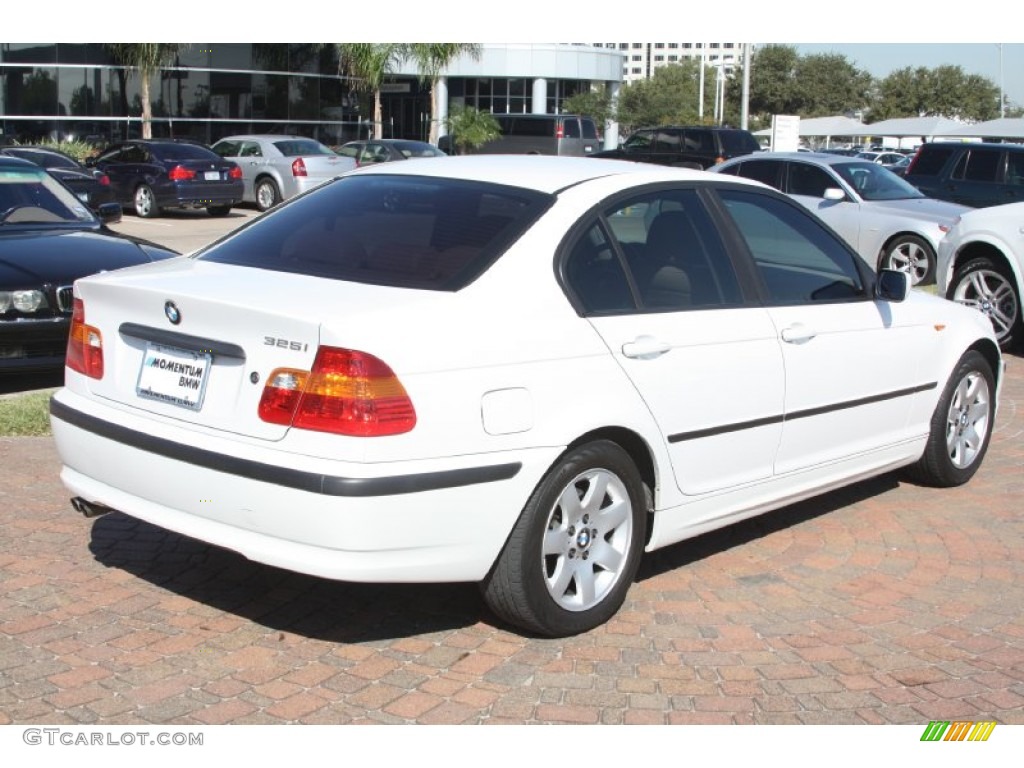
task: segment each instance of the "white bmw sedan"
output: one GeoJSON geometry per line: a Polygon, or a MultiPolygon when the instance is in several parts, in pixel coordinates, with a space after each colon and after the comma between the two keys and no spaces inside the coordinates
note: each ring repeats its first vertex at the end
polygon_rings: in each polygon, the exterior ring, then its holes
{"type": "Polygon", "coordinates": [[[476,581],[497,616],[527,631],[554,636],[587,631],[611,617],[623,602],[644,553],[876,474],[906,466],[923,483],[952,487],[970,480],[990,443],[1003,364],[989,320],[966,307],[910,290],[905,273],[873,270],[813,215],[781,193],[736,177],[625,162],[546,157],[474,156],[382,164],[348,174],[259,218],[190,257],[78,280],[64,386],[51,400],[53,430],[75,507],[91,516],[113,509],[275,566],[331,579],[375,582],[476,581]]]}

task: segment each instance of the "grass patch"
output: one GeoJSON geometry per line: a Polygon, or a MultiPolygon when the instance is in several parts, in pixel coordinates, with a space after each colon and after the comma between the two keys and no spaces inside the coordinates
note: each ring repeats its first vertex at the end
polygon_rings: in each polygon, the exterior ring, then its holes
{"type": "Polygon", "coordinates": [[[49,403],[52,391],[43,391],[10,397],[0,398],[0,436],[44,436],[50,434],[49,403]]]}

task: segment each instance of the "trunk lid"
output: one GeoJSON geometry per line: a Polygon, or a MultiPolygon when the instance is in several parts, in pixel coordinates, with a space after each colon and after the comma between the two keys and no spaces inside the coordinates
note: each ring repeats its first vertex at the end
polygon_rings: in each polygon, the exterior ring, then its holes
{"type": "Polygon", "coordinates": [[[180,258],[136,270],[124,270],[115,276],[98,276],[79,282],[77,291],[84,304],[85,322],[102,332],[105,372],[103,379],[86,381],[93,394],[135,408],[210,429],[270,440],[282,439],[290,427],[262,422],[257,410],[268,376],[278,367],[310,371],[320,343],[322,321],[330,323],[336,345],[339,336],[357,348],[375,342],[360,327],[377,323],[366,319],[394,304],[398,289],[349,283],[180,258]]]}

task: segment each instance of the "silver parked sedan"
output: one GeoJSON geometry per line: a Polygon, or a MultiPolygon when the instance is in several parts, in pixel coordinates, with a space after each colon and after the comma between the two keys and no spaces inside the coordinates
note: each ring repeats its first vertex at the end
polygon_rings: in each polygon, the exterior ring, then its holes
{"type": "Polygon", "coordinates": [[[244,185],[243,201],[255,203],[262,212],[279,203],[356,167],[354,159],[340,156],[329,148],[313,139],[288,135],[241,135],[223,138],[211,147],[219,155],[236,163],[242,170],[244,185]]]}
{"type": "Polygon", "coordinates": [[[713,167],[713,171],[757,180],[786,193],[816,214],[846,240],[869,263],[880,269],[894,269],[910,273],[914,285],[934,281],[938,245],[957,217],[971,209],[960,205],[929,198],[891,171],[867,159],[820,153],[793,153],[777,152],[737,158],[713,167]]]}

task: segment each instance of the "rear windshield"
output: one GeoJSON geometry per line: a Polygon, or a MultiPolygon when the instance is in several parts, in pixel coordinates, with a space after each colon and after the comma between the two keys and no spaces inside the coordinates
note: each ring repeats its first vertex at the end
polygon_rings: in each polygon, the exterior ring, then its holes
{"type": "Polygon", "coordinates": [[[330,155],[335,154],[332,150],[316,141],[311,139],[301,139],[296,139],[275,141],[274,145],[281,153],[287,157],[318,155],[330,155]]]}
{"type": "Polygon", "coordinates": [[[219,156],[211,150],[199,145],[183,143],[152,144],[152,150],[154,154],[163,159],[176,160],[220,160],[219,156]]]}
{"type": "Polygon", "coordinates": [[[554,200],[550,195],[516,188],[460,180],[400,175],[375,174],[340,178],[287,204],[196,256],[201,260],[371,284],[445,291],[457,291],[484,272],[554,200]]]}

